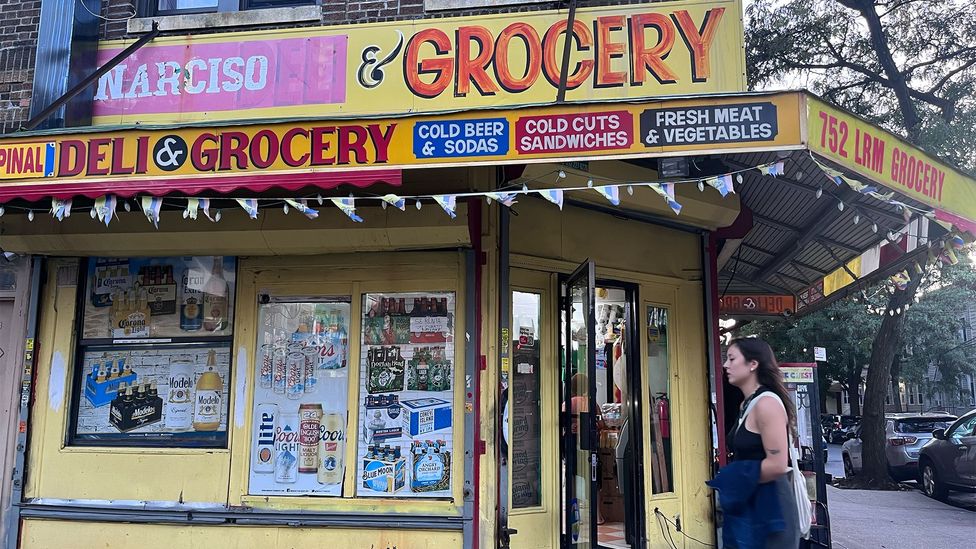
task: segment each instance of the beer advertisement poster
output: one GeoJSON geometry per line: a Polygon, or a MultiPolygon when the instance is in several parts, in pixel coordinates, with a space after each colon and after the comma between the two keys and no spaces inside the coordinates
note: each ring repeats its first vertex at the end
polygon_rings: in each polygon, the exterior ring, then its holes
{"type": "Polygon", "coordinates": [[[341,496],[343,487],[348,397],[348,339],[350,315],[349,297],[335,300],[292,302],[278,301],[260,305],[255,382],[248,494],[255,495],[341,496]]]}
{"type": "Polygon", "coordinates": [[[194,338],[232,335],[236,266],[235,257],[212,257],[106,258],[94,258],[88,261],[84,306],[84,323],[83,340],[99,340],[127,341],[151,338],[194,338]]]}
{"type": "Polygon", "coordinates": [[[454,324],[455,296],[454,292],[421,292],[409,293],[367,294],[363,296],[362,341],[360,357],[360,422],[356,433],[357,455],[357,496],[417,498],[447,498],[451,496],[451,477],[453,449],[453,382],[455,369],[454,324]]]}
{"type": "Polygon", "coordinates": [[[204,447],[224,447],[227,437],[228,385],[230,374],[230,346],[224,343],[205,345],[184,344],[150,347],[143,345],[88,347],[82,356],[85,367],[79,387],[77,417],[74,426],[74,439],[86,443],[123,444],[129,446],[204,447]]]}

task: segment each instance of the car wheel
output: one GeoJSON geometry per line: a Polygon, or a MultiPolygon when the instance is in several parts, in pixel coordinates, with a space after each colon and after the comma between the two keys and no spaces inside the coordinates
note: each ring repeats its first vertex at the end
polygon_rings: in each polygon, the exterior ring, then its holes
{"type": "Polygon", "coordinates": [[[850,478],[854,476],[854,472],[853,468],[852,463],[849,456],[845,454],[842,459],[843,461],[843,465],[845,476],[846,478],[850,478]]]}
{"type": "Polygon", "coordinates": [[[922,465],[921,472],[921,479],[922,489],[925,494],[930,497],[939,500],[944,500],[947,496],[947,489],[941,482],[934,467],[931,463],[926,462],[922,465]]]}

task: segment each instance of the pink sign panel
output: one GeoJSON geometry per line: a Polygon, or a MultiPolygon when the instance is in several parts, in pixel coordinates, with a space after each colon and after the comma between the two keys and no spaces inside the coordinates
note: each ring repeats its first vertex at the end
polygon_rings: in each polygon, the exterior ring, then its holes
{"type": "MultiPolygon", "coordinates": [[[[310,37],[148,47],[140,49],[99,79],[94,99],[94,117],[127,114],[160,114],[241,110],[309,104],[328,104],[345,102],[347,36],[310,37]]],[[[104,64],[122,49],[99,51],[99,64],[104,64]]]]}
{"type": "Polygon", "coordinates": [[[583,151],[617,149],[626,149],[633,145],[633,117],[628,111],[610,111],[606,112],[520,117],[516,123],[516,147],[520,154],[534,154],[567,151],[583,151]]]}

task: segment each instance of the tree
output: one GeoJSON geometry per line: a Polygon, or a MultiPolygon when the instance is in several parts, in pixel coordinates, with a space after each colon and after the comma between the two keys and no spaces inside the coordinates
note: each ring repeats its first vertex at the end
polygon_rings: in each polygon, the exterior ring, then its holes
{"type": "MultiPolygon", "coordinates": [[[[774,84],[786,78],[805,77],[824,98],[873,121],[968,170],[976,170],[976,161],[967,144],[976,141],[976,98],[972,92],[976,85],[976,11],[960,0],[758,0],[746,10],[750,21],[747,31],[747,63],[751,86],[774,84]]],[[[873,343],[866,383],[862,429],[864,474],[870,485],[888,484],[884,453],[883,413],[892,364],[901,346],[905,322],[904,307],[913,302],[923,276],[913,272],[906,288],[892,291],[873,343]]]]}

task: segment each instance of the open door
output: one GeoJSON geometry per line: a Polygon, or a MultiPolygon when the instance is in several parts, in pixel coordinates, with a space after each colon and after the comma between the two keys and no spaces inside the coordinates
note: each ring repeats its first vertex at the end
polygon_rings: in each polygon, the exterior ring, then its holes
{"type": "Polygon", "coordinates": [[[565,463],[565,523],[564,546],[573,549],[588,549],[596,547],[596,511],[597,451],[595,428],[596,403],[594,398],[595,390],[595,277],[594,264],[587,259],[567,280],[564,287],[564,304],[562,312],[564,365],[562,380],[564,425],[565,429],[563,438],[565,463]]]}

